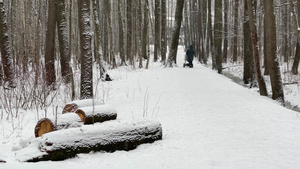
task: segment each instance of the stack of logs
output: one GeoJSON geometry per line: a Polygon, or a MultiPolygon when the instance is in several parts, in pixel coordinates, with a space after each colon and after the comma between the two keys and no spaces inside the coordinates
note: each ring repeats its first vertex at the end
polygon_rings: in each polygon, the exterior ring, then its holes
{"type": "Polygon", "coordinates": [[[57,117],[57,120],[53,120],[48,118],[44,118],[38,121],[35,128],[35,137],[39,137],[46,133],[52,132],[52,131],[71,128],[80,127],[84,124],[84,125],[93,124],[98,122],[102,122],[110,120],[115,120],[117,117],[117,111],[113,108],[111,106],[97,103],[92,99],[87,99],[85,100],[79,100],[71,102],[66,104],[63,110],[61,115],[57,117]]]}
{"type": "Polygon", "coordinates": [[[35,162],[39,161],[52,160],[56,161],[74,157],[79,153],[88,153],[92,151],[103,151],[112,152],[118,150],[131,150],[144,143],[151,143],[162,138],[162,127],[159,122],[146,120],[134,122],[128,121],[130,122],[114,120],[117,116],[117,111],[113,108],[107,105],[101,104],[97,104],[92,100],[79,100],[67,104],[63,110],[62,115],[58,116],[57,120],[41,119],[37,124],[35,128],[35,136],[37,137],[34,141],[38,142],[38,146],[36,147],[42,155],[28,153],[31,147],[25,148],[19,152],[20,154],[25,153],[28,158],[24,161],[31,162],[35,162]],[[112,121],[100,124],[96,122],[103,122],[108,120],[112,121]],[[87,125],[89,124],[95,124],[93,125],[87,125]]]}

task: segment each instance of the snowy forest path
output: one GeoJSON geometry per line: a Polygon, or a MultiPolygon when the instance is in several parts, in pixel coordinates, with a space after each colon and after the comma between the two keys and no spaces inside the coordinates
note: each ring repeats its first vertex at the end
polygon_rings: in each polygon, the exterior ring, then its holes
{"type": "MultiPolygon", "coordinates": [[[[146,105],[148,111],[147,118],[155,118],[162,122],[164,135],[163,140],[153,144],[156,146],[147,145],[146,151],[155,152],[155,156],[147,156],[149,162],[145,162],[150,169],[160,164],[167,168],[197,168],[202,167],[207,168],[269,168],[269,166],[275,166],[271,168],[281,168],[287,166],[300,166],[300,162],[296,159],[300,154],[300,121],[298,113],[288,110],[281,106],[276,102],[266,97],[259,96],[258,92],[243,87],[233,82],[229,79],[202,65],[194,63],[194,68],[182,68],[183,61],[179,61],[179,67],[173,68],[169,68],[155,67],[150,70],[137,71],[129,76],[129,78],[119,83],[118,89],[127,88],[126,92],[131,91],[127,99],[126,103],[122,104],[116,100],[119,108],[125,112],[118,117],[136,119],[145,117],[142,112],[146,105]],[[128,85],[137,83],[130,86],[133,88],[128,89],[128,85]],[[155,160],[157,164],[151,164],[155,160]]],[[[139,166],[140,157],[134,153],[128,156],[138,159],[134,165],[139,166]]],[[[141,149],[135,153],[140,153],[145,150],[141,149]]],[[[183,58],[184,54],[178,56],[183,58]]],[[[117,93],[121,93],[119,89],[117,93]]]]}

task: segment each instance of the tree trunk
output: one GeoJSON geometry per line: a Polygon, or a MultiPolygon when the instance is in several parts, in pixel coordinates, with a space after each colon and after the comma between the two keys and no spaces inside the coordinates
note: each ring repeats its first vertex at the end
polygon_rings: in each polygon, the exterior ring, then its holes
{"type": "Polygon", "coordinates": [[[148,28],[149,20],[149,16],[148,12],[149,14],[148,4],[148,0],[145,0],[144,5],[144,22],[143,26],[142,41],[142,55],[144,59],[147,59],[147,47],[148,41],[147,39],[148,35],[147,37],[149,30],[148,32],[149,26],[148,28]]]}
{"type": "Polygon", "coordinates": [[[166,59],[167,45],[166,28],[166,18],[167,20],[166,11],[166,0],[162,0],[161,5],[161,16],[162,14],[161,19],[161,50],[162,62],[165,64],[166,59]]]}
{"type": "Polygon", "coordinates": [[[237,50],[238,46],[238,12],[239,4],[239,0],[235,0],[234,11],[234,39],[233,46],[234,44],[233,49],[233,62],[237,62],[237,54],[238,48],[237,50]]]}
{"type": "Polygon", "coordinates": [[[268,96],[268,92],[267,91],[265,82],[264,78],[260,69],[260,62],[259,53],[258,49],[256,28],[254,22],[254,17],[252,9],[253,9],[252,2],[252,0],[247,0],[248,8],[249,20],[251,35],[252,44],[253,56],[256,73],[256,75],[260,91],[260,95],[264,96],[268,96]]]}
{"type": "Polygon", "coordinates": [[[131,60],[130,61],[130,63],[134,68],[134,58],[132,52],[132,11],[131,7],[132,7],[131,1],[133,0],[127,0],[127,59],[131,60]]]}
{"type": "MultiPolygon", "coordinates": [[[[296,48],[295,58],[293,64],[292,68],[292,72],[294,75],[298,74],[298,70],[300,57],[300,47],[299,34],[300,34],[299,30],[296,30],[298,35],[297,37],[298,37],[296,48]]],[[[300,25],[300,2],[297,1],[297,5],[298,17],[298,25],[300,25]]]]}
{"type": "Polygon", "coordinates": [[[228,8],[228,4],[229,4],[227,0],[224,0],[224,40],[223,55],[223,63],[227,63],[227,59],[228,47],[228,15],[229,11],[228,8]]]}
{"type": "Polygon", "coordinates": [[[160,36],[160,0],[155,0],[155,36],[154,53],[154,61],[155,63],[158,59],[159,54],[160,56],[160,39],[161,41],[160,36]]]}
{"type": "Polygon", "coordinates": [[[281,74],[279,64],[279,60],[276,54],[277,49],[276,46],[276,28],[274,10],[273,4],[273,0],[264,0],[265,16],[265,20],[266,38],[266,52],[270,75],[272,90],[272,99],[276,100],[284,104],[284,95],[281,77],[281,74]]]}
{"type": "Polygon", "coordinates": [[[99,17],[97,7],[98,7],[97,0],[93,0],[93,11],[95,27],[96,31],[95,29],[95,37],[96,35],[95,39],[97,40],[97,46],[95,46],[96,49],[99,56],[100,73],[100,75],[101,79],[105,79],[107,71],[106,70],[105,64],[104,61],[103,55],[100,54],[100,49],[101,39],[100,34],[101,36],[101,31],[99,17]]]}
{"type": "MultiPolygon", "coordinates": [[[[212,61],[212,69],[216,69],[217,68],[216,65],[216,60],[214,56],[215,56],[215,51],[216,53],[215,48],[214,39],[212,25],[212,14],[211,10],[212,4],[211,6],[211,1],[208,1],[208,31],[210,42],[211,53],[212,61]]],[[[209,56],[209,51],[208,54],[209,56]]],[[[207,44],[208,46],[208,43],[207,44]]]]}
{"type": "Polygon", "coordinates": [[[122,2],[122,0],[118,0],[118,6],[119,10],[118,14],[119,30],[119,48],[121,61],[121,65],[126,65],[125,51],[124,46],[125,45],[124,42],[124,38],[123,21],[123,12],[122,8],[123,8],[121,4],[122,2]]]}
{"type": "Polygon", "coordinates": [[[253,52],[251,44],[250,28],[249,21],[248,11],[248,7],[247,3],[245,3],[244,8],[244,20],[243,24],[244,36],[244,71],[243,78],[244,84],[248,84],[251,83],[251,86],[254,82],[252,81],[254,81],[252,73],[254,72],[252,71],[253,65],[253,52]]]}
{"type": "MultiPolygon", "coordinates": [[[[0,42],[1,58],[3,71],[4,79],[5,85],[5,87],[12,88],[16,87],[15,85],[14,79],[13,60],[11,54],[11,49],[9,39],[9,35],[7,22],[8,22],[5,8],[3,2],[4,1],[0,1],[0,42]]],[[[1,75],[1,69],[0,71],[0,77],[1,75]]],[[[1,82],[1,77],[0,80],[1,82]]]]}
{"type": "Polygon", "coordinates": [[[222,1],[220,0],[216,0],[215,3],[215,19],[214,28],[214,32],[215,50],[216,48],[215,56],[214,56],[216,60],[216,64],[218,73],[221,74],[222,72],[222,1]]]}
{"type": "Polygon", "coordinates": [[[51,86],[55,84],[56,80],[55,67],[55,52],[54,54],[55,48],[55,30],[56,26],[55,13],[55,0],[48,0],[48,18],[47,25],[45,51],[45,67],[46,71],[45,74],[46,78],[46,82],[47,86],[51,86]]]}
{"type": "Polygon", "coordinates": [[[69,32],[68,33],[67,22],[65,6],[65,0],[56,0],[56,12],[57,28],[59,45],[60,57],[61,68],[61,72],[63,79],[65,83],[70,83],[71,81],[71,77],[72,75],[70,66],[69,61],[70,63],[70,56],[68,36],[69,32]]]}
{"type": "Polygon", "coordinates": [[[80,95],[80,99],[84,99],[93,98],[93,62],[91,46],[91,38],[90,17],[90,1],[88,0],[82,0],[78,2],[78,13],[79,27],[80,37],[81,57],[81,74],[80,95]]]}
{"type": "Polygon", "coordinates": [[[297,41],[296,48],[295,57],[292,68],[292,72],[295,76],[296,75],[298,74],[298,70],[300,58],[300,46],[299,41],[297,41]]]}
{"type": "Polygon", "coordinates": [[[184,0],[177,0],[176,6],[175,19],[175,25],[173,29],[170,48],[168,59],[168,64],[167,62],[166,66],[173,67],[173,64],[176,64],[176,60],[178,45],[180,31],[182,19],[182,13],[184,4],[184,0]]]}

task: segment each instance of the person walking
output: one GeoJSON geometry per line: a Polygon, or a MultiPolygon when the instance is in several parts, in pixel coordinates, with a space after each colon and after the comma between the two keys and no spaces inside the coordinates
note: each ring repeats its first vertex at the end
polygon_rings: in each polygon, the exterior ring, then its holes
{"type": "Polygon", "coordinates": [[[193,46],[191,44],[190,46],[186,53],[186,59],[188,62],[188,64],[187,65],[185,64],[184,66],[190,66],[188,67],[193,68],[193,64],[194,54],[193,46]]]}

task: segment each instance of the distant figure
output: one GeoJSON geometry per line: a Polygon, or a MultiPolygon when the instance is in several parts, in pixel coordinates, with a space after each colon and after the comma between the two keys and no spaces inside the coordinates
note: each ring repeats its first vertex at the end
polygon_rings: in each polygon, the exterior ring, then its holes
{"type": "Polygon", "coordinates": [[[106,74],[105,81],[112,81],[112,80],[108,74],[106,74]]]}
{"type": "Polygon", "coordinates": [[[193,46],[191,44],[190,46],[186,53],[186,59],[188,62],[188,64],[184,64],[184,68],[186,66],[190,66],[188,67],[193,68],[193,64],[194,54],[193,46]]]}

